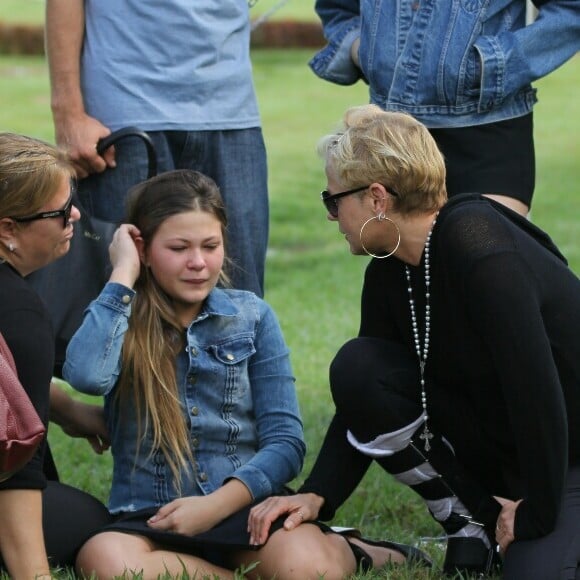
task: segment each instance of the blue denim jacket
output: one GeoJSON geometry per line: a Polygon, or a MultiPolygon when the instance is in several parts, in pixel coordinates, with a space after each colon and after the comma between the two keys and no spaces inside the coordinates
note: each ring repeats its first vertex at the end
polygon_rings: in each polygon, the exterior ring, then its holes
{"type": "MultiPolygon", "coordinates": [[[[274,313],[268,305],[251,292],[214,289],[207,298],[201,312],[187,330],[187,346],[177,360],[177,377],[180,397],[187,414],[191,447],[196,463],[193,478],[182,472],[182,496],[209,494],[230,478],[237,478],[245,484],[255,500],[277,492],[298,474],[302,466],[305,450],[302,427],[287,348],[274,313]]],[[[78,390],[85,393],[105,396],[105,413],[111,438],[114,469],[109,508],[115,513],[162,505],[178,497],[170,470],[162,453],[152,448],[151,432],[146,433],[140,448],[137,441],[137,421],[134,407],[124,409],[121,417],[114,398],[115,388],[120,373],[122,344],[128,325],[134,291],[115,283],[109,283],[87,310],[81,327],[70,342],[63,371],[65,378],[78,390]]]]}
{"type": "Polygon", "coordinates": [[[521,116],[531,111],[536,99],[531,83],[551,72],[580,50],[580,2],[576,0],[549,0],[542,6],[535,23],[525,26],[527,0],[316,0],[316,6],[329,44],[310,61],[311,69],[323,79],[340,84],[352,84],[362,77],[370,84],[370,101],[387,110],[408,112],[431,128],[461,127],[493,122],[521,116]],[[360,70],[352,61],[350,51],[353,41],[360,36],[360,70]]]}

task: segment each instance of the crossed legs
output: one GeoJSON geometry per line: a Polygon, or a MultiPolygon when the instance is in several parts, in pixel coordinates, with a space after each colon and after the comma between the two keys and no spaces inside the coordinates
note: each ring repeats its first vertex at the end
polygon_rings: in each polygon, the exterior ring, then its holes
{"type": "MultiPolygon", "coordinates": [[[[318,580],[321,576],[328,580],[339,580],[357,571],[357,562],[347,540],[338,534],[324,532],[315,525],[306,523],[291,531],[281,529],[273,533],[266,544],[258,550],[239,551],[232,554],[225,568],[193,555],[166,550],[143,536],[114,531],[101,533],[93,537],[82,547],[77,558],[77,571],[80,576],[107,579],[127,573],[142,573],[143,580],[155,578],[161,575],[179,576],[185,571],[197,578],[207,577],[225,579],[233,578],[235,569],[250,569],[246,574],[247,578],[264,579],[275,578],[279,580],[318,580]]],[[[398,552],[380,547],[369,546],[358,540],[350,540],[358,543],[372,558],[377,567],[389,562],[404,563],[404,556],[398,552]]]]}

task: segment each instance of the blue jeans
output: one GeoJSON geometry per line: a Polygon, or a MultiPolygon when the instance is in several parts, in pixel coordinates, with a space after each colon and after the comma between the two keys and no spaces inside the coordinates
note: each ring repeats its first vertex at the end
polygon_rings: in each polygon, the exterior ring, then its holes
{"type": "MultiPolygon", "coordinates": [[[[240,130],[210,131],[161,131],[149,132],[157,153],[159,173],[175,169],[190,169],[199,171],[213,178],[219,187],[226,206],[228,219],[227,238],[227,253],[233,265],[227,270],[234,288],[249,290],[263,297],[265,260],[268,240],[269,220],[269,206],[267,186],[267,158],[261,128],[251,128],[240,130]]],[[[79,197],[85,209],[93,216],[118,223],[124,220],[126,195],[131,186],[144,180],[147,176],[147,156],[145,147],[138,138],[129,137],[115,144],[117,167],[100,174],[93,174],[79,183],[79,197]]]]}

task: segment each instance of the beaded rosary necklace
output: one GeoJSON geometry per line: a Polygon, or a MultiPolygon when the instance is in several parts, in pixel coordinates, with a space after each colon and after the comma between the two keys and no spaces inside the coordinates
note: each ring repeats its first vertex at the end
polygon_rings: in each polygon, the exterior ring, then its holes
{"type": "Polygon", "coordinates": [[[419,373],[421,392],[421,401],[424,417],[423,430],[419,438],[424,441],[424,448],[427,453],[431,448],[430,440],[435,436],[431,433],[428,424],[427,397],[425,385],[425,369],[429,351],[430,333],[430,245],[432,233],[439,213],[437,211],[426,239],[424,252],[425,296],[425,328],[422,345],[417,321],[410,269],[406,264],[405,271],[407,281],[411,320],[412,329],[415,348],[419,363],[419,373]]]}

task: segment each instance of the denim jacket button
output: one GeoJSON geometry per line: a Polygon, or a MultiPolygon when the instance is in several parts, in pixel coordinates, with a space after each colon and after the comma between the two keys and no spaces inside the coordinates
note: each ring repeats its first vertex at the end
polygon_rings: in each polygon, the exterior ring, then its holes
{"type": "Polygon", "coordinates": [[[229,353],[226,356],[227,360],[232,361],[236,358],[235,357],[233,354],[229,353]]]}
{"type": "Polygon", "coordinates": [[[121,299],[124,304],[129,304],[131,301],[131,296],[129,295],[123,295],[121,299]]]}
{"type": "Polygon", "coordinates": [[[201,472],[198,477],[199,480],[203,482],[206,482],[208,479],[208,477],[206,473],[205,472],[201,472]]]}
{"type": "Polygon", "coordinates": [[[194,385],[195,384],[197,379],[195,375],[188,375],[187,380],[187,381],[190,385],[194,385]]]}
{"type": "Polygon", "coordinates": [[[199,447],[199,442],[198,438],[193,438],[191,441],[192,446],[195,448],[199,447]]]}
{"type": "Polygon", "coordinates": [[[197,416],[199,414],[199,410],[197,406],[193,406],[191,409],[191,413],[193,416],[197,416]]]}
{"type": "Polygon", "coordinates": [[[198,350],[194,347],[190,347],[190,354],[193,356],[197,356],[198,354],[198,350]]]}

